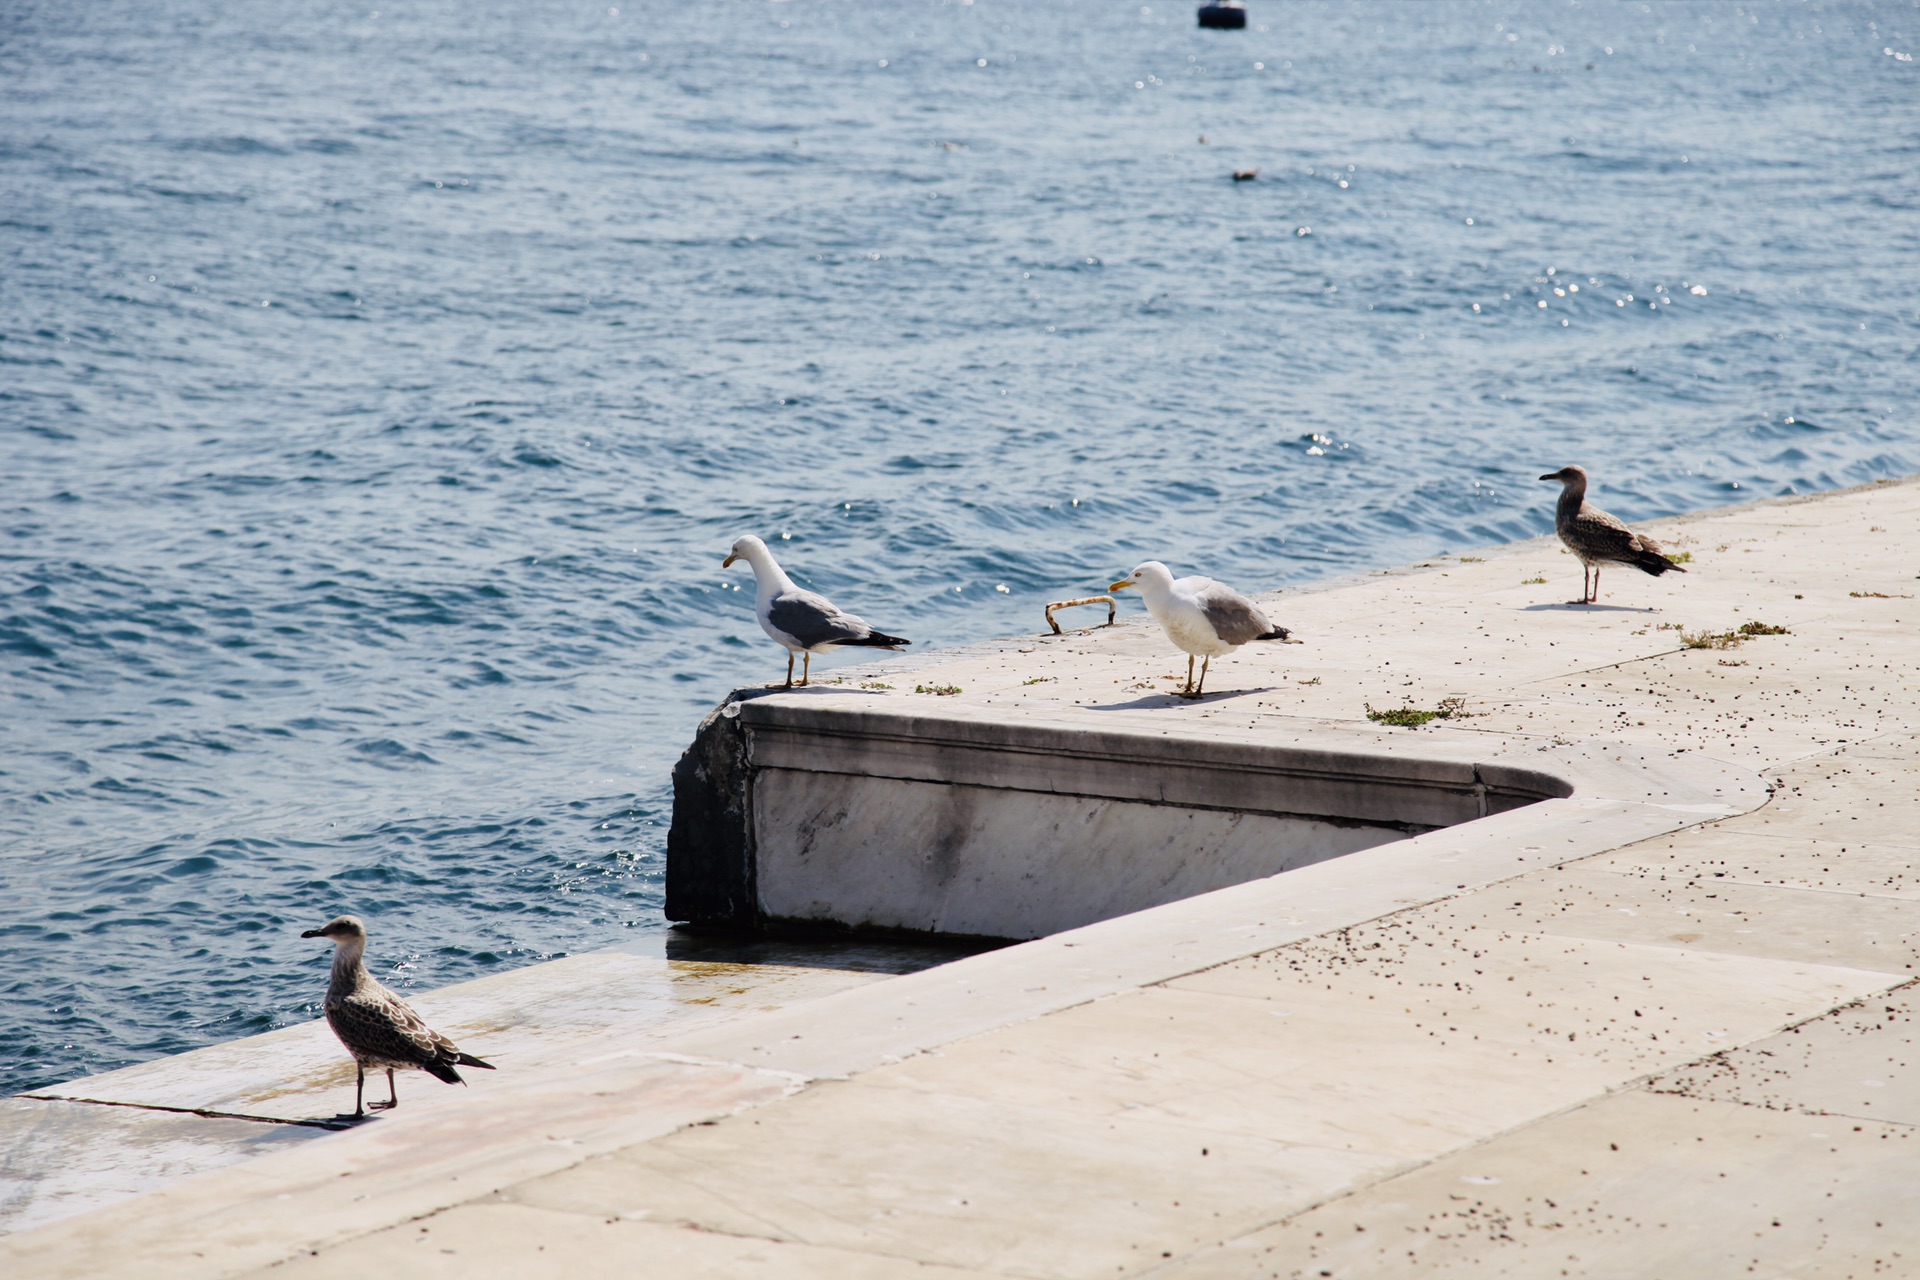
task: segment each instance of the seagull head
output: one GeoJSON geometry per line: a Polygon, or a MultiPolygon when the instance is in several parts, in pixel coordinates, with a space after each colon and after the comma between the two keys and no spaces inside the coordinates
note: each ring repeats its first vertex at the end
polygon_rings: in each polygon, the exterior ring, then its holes
{"type": "Polygon", "coordinates": [[[344,915],[336,918],[320,928],[304,931],[301,936],[305,938],[326,938],[337,943],[352,942],[364,943],[367,935],[363,923],[356,916],[344,915]]]}
{"type": "Polygon", "coordinates": [[[737,560],[745,560],[754,565],[768,555],[766,545],[759,537],[748,534],[736,539],[723,563],[723,568],[729,567],[737,560]]]}
{"type": "Polygon", "coordinates": [[[1169,588],[1173,580],[1171,572],[1161,561],[1148,561],[1140,564],[1125,578],[1111,583],[1109,590],[1116,591],[1136,587],[1145,591],[1169,588]]]}
{"type": "Polygon", "coordinates": [[[1584,486],[1587,479],[1584,469],[1575,465],[1568,465],[1557,471],[1541,475],[1539,479],[1543,481],[1557,481],[1564,485],[1577,483],[1584,486]]]}

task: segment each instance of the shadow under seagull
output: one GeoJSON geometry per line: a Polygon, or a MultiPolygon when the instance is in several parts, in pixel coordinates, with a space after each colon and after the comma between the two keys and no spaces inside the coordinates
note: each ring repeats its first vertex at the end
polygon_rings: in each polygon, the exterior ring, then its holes
{"type": "Polygon", "coordinates": [[[1659,613],[1660,609],[1653,606],[1637,607],[1568,601],[1536,604],[1523,607],[1523,611],[1530,612],[1549,611],[1608,612],[1659,613]]]}
{"type": "Polygon", "coordinates": [[[1265,693],[1281,692],[1281,686],[1269,686],[1201,694],[1196,698],[1175,693],[1151,694],[1125,702],[1086,705],[1083,709],[1091,711],[1115,711],[1190,706],[1265,693]]]}

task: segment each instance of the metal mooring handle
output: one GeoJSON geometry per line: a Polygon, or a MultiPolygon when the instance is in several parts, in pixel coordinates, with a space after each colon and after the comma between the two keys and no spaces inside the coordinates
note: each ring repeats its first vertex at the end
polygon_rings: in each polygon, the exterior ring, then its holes
{"type": "Polygon", "coordinates": [[[1064,608],[1104,603],[1108,610],[1108,618],[1106,623],[1101,625],[1113,625],[1116,614],[1116,604],[1112,595],[1097,595],[1083,598],[1048,603],[1045,607],[1045,616],[1053,634],[1063,634],[1062,629],[1054,616],[1056,610],[1064,608]]]}

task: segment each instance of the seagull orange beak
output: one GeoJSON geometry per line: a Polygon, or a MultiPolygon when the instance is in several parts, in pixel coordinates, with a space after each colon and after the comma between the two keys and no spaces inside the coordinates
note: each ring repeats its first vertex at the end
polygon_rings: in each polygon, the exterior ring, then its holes
{"type": "Polygon", "coordinates": [[[723,561],[723,568],[730,567],[739,557],[735,555],[729,554],[723,561]]]}
{"type": "Polygon", "coordinates": [[[1135,585],[1135,581],[1132,577],[1111,583],[1109,589],[1111,591],[1119,591],[1131,587],[1135,585]]]}

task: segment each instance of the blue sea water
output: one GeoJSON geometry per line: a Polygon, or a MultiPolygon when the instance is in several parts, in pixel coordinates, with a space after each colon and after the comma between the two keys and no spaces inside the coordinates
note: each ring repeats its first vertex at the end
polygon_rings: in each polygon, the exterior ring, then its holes
{"type": "Polygon", "coordinates": [[[1148,555],[1260,589],[1547,532],[1553,493],[1536,474],[1578,460],[1610,509],[1633,519],[1919,470],[1920,12],[1913,4],[1252,3],[1247,32],[1200,32],[1189,4],[938,0],[753,2],[9,0],[0,13],[0,1026],[0,1089],[22,1089],[314,1016],[326,958],[296,934],[343,910],[367,916],[388,978],[431,987],[659,929],[669,767],[703,712],[733,686],[777,677],[785,664],[752,623],[749,578],[718,563],[737,533],[766,535],[797,575],[924,649],[1038,628],[1043,601],[1093,589],[1148,555]]]}

